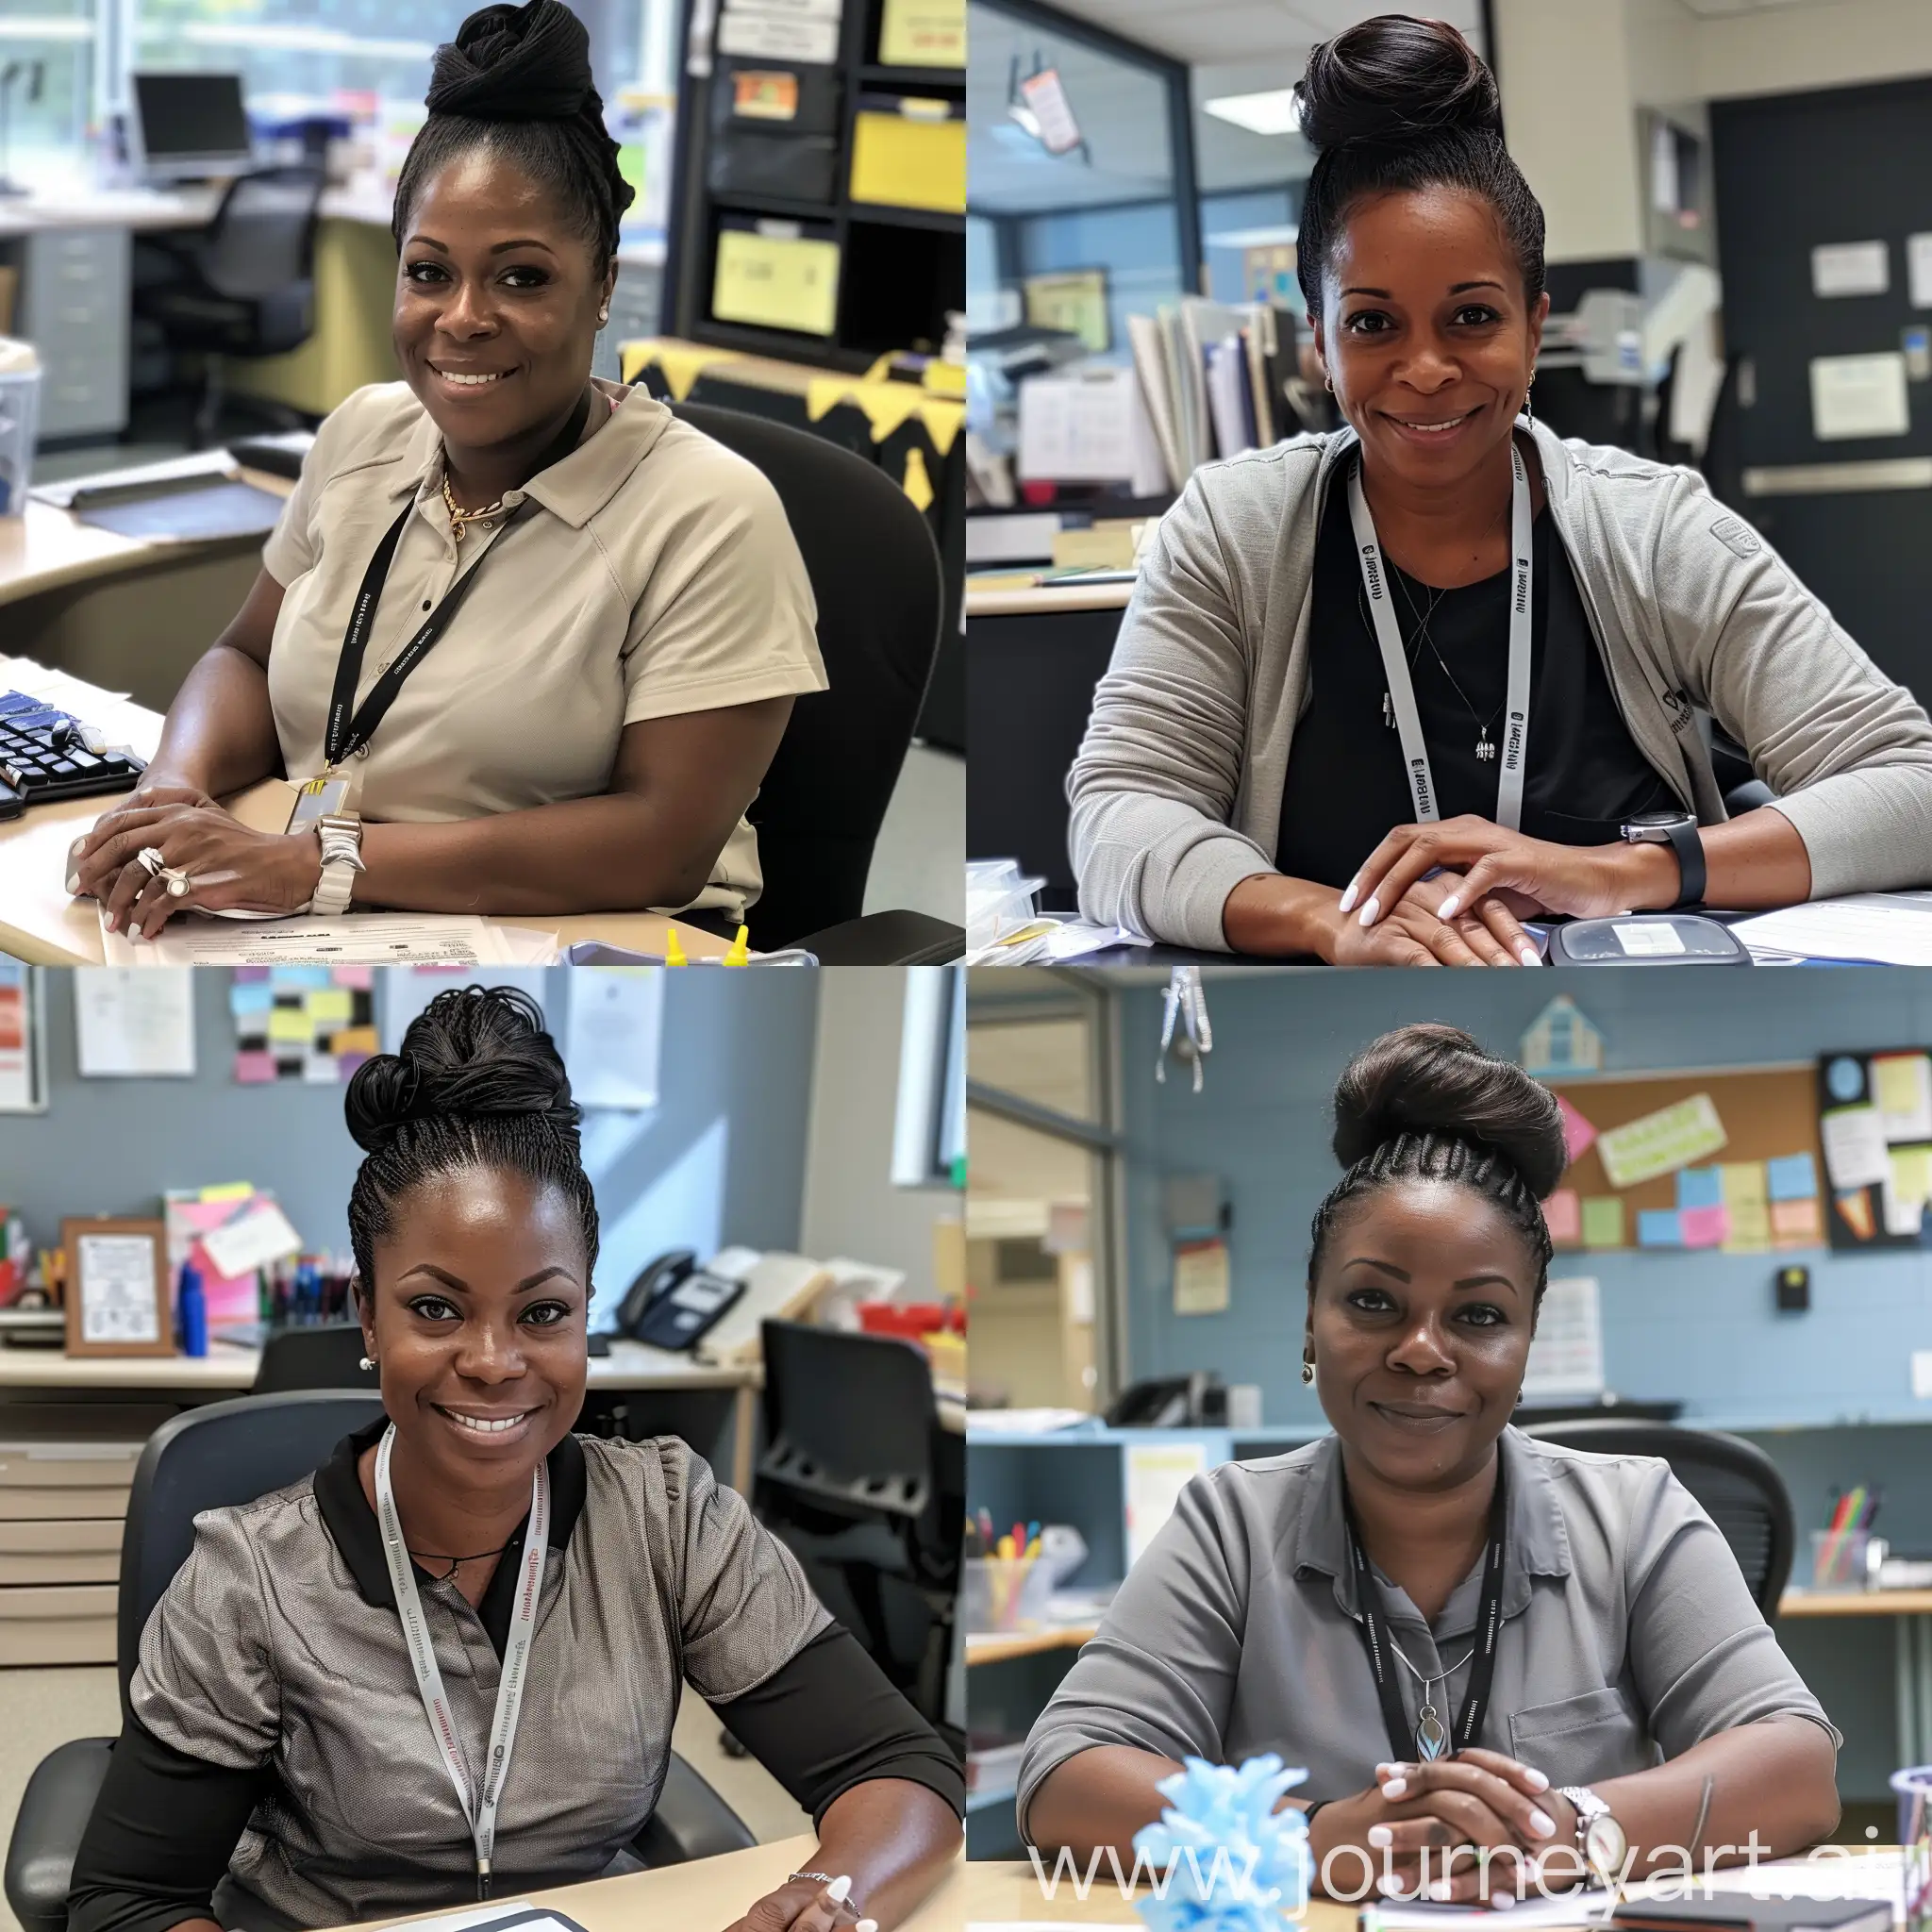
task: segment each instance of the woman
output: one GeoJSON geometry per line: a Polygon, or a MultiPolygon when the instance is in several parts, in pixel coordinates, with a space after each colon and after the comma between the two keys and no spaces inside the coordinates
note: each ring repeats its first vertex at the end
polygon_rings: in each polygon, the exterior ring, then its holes
{"type": "Polygon", "coordinates": [[[408,1028],[401,1056],[376,1056],[358,1070],[346,1095],[350,1131],[367,1151],[349,1203],[360,1319],[388,1418],[346,1439],[315,1476],[247,1506],[199,1516],[194,1547],[144,1629],[125,1726],[76,1862],[69,1910],[75,1932],[336,1925],[638,1869],[626,1848],[655,1807],[684,1680],[815,1817],[817,1855],[735,1923],[741,1932],[844,1932],[893,1924],[928,1890],[958,1844],[964,1786],[958,1765],[858,1645],[815,1602],[795,1562],[681,1441],[607,1441],[570,1433],[585,1394],[587,1310],[599,1229],[564,1068],[525,995],[465,988],[441,993],[408,1028]],[[492,1759],[503,1766],[494,1812],[470,1782],[492,1759]],[[434,1658],[420,1690],[410,1628],[422,1628],[434,1658]]]}
{"type": "Polygon", "coordinates": [[[1531,389],[1545,317],[1542,212],[1502,142],[1494,80],[1453,27],[1391,14],[1355,26],[1313,52],[1299,89],[1302,131],[1320,151],[1300,222],[1298,270],[1326,380],[1348,426],[1200,470],[1159,527],[1070,776],[1073,854],[1087,918],[1195,947],[1364,963],[1538,964],[1523,918],[1707,903],[1742,908],[1932,880],[1932,729],[1922,708],[1879,673],[1755,532],[1712,498],[1695,474],[1557,438],[1531,419],[1531,389]],[[1778,802],[1729,820],[1696,714],[1704,710],[1743,745],[1778,802]]]}
{"type": "Polygon", "coordinates": [[[755,834],[742,817],[783,735],[794,694],[824,688],[811,591],[781,506],[762,475],[650,398],[589,375],[615,283],[619,216],[633,197],[604,126],[583,25],[557,0],[477,11],[437,55],[426,122],[405,160],[393,208],[399,263],[392,339],[405,383],[358,390],[324,423],[241,612],[184,681],[141,787],[75,846],[70,889],[100,898],[108,926],[144,940],[182,908],[340,911],[351,906],[505,914],[691,908],[699,924],[728,934],[760,887],[755,834]],[[287,833],[251,831],[214,800],[277,773],[299,784],[340,772],[347,781],[304,797],[287,833]]]}
{"type": "Polygon", "coordinates": [[[1467,1901],[1484,1882],[1468,1847],[1491,1853],[1491,1888],[1519,1896],[1540,1854],[1546,1887],[1577,1882],[1584,1829],[1594,1824],[1592,1860],[1645,1874],[1663,1847],[1745,1846],[1755,1827],[1761,1857],[1817,1840],[1836,1824],[1835,1733],[1762,1620],[1721,1533],[1657,1459],[1585,1454],[1539,1442],[1510,1428],[1552,1249],[1539,1203],[1565,1167],[1563,1123],[1552,1095],[1456,1029],[1429,1024],[1385,1035],[1354,1059],[1336,1088],[1334,1150],[1345,1172],[1313,1217],[1302,1375],[1314,1383],[1334,1435],[1270,1461],[1224,1465],[1191,1483],[1031,1732],[1018,1787],[1022,1832],[1043,1848],[1115,1846],[1129,1864],[1133,1833],[1161,1810],[1157,1784],[1189,1756],[1234,1762],[1269,1750],[1304,1768],[1314,1868],[1329,1890],[1361,1896],[1374,1881],[1414,1886],[1424,1849],[1439,1891],[1446,1855],[1457,1853],[1449,1895],[1467,1901]]]}

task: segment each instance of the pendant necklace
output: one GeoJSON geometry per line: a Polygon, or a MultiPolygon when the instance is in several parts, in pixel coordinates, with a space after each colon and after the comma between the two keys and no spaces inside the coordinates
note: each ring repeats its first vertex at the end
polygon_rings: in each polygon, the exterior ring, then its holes
{"type": "Polygon", "coordinates": [[[1474,1645],[1466,1656],[1439,1675],[1427,1676],[1410,1661],[1391,1635],[1389,1645],[1398,1658],[1422,1684],[1422,1699],[1415,1734],[1419,1757],[1425,1762],[1442,1756],[1449,1740],[1448,1730],[1434,1706],[1429,1694],[1431,1686],[1440,1682],[1446,1691],[1448,1680],[1474,1656],[1474,1645]]]}

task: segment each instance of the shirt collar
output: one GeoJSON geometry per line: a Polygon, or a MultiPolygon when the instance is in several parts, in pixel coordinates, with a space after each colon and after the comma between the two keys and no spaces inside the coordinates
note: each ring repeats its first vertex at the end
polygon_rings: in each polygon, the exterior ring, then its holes
{"type": "MultiPolygon", "coordinates": [[[[1565,1576],[1572,1573],[1571,1552],[1560,1499],[1546,1458],[1536,1454],[1518,1429],[1507,1425],[1498,1442],[1507,1486],[1507,1541],[1504,1567],[1503,1611],[1506,1618],[1521,1613],[1530,1602],[1533,1576],[1565,1576]]],[[[1293,1572],[1317,1572],[1331,1576],[1337,1604],[1353,1620],[1358,1613],[1342,1500],[1341,1441],[1332,1435],[1317,1443],[1311,1479],[1307,1488],[1296,1537],[1293,1572]]]]}
{"type": "MultiPolygon", "coordinates": [[[[395,1609],[395,1601],[376,1516],[362,1488],[357,1467],[358,1456],[375,1444],[389,1423],[384,1416],[343,1439],[312,1478],[321,1521],[348,1568],[360,1596],[372,1607],[395,1609]]],[[[549,1548],[565,1551],[585,1502],[587,1482],[585,1454],[575,1434],[567,1434],[546,1458],[550,1478],[549,1548]]],[[[477,1611],[500,1653],[506,1637],[527,1515],[504,1552],[477,1611]]],[[[419,1566],[413,1565],[420,1589],[435,1580],[419,1566]]]]}

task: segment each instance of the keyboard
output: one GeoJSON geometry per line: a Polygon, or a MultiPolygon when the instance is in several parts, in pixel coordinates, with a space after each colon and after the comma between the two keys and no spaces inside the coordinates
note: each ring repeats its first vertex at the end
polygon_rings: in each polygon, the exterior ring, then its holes
{"type": "Polygon", "coordinates": [[[132,790],[145,767],[143,761],[124,749],[108,750],[100,731],[41,699],[15,691],[0,692],[0,821],[20,817],[28,806],[132,790]]]}

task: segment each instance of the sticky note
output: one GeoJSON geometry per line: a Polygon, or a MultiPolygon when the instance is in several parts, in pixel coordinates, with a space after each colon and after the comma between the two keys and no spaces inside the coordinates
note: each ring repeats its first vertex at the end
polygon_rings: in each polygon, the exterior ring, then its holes
{"type": "Polygon", "coordinates": [[[1773,1242],[1769,1210],[1766,1170],[1764,1162],[1724,1163],[1720,1168],[1724,1205],[1729,1214],[1730,1229],[1722,1245],[1726,1253],[1756,1253],[1767,1251],[1773,1242]]]}
{"type": "Polygon", "coordinates": [[[1683,1245],[1680,1213],[1674,1209],[1648,1209],[1640,1211],[1638,1217],[1638,1244],[1644,1248],[1672,1248],[1683,1245]]]}
{"type": "Polygon", "coordinates": [[[380,1050],[377,1030],[372,1026],[341,1028],[334,1032],[329,1042],[330,1048],[339,1058],[347,1055],[354,1055],[360,1058],[374,1056],[380,1050]]]}
{"type": "Polygon", "coordinates": [[[325,988],[330,984],[330,968],[321,965],[286,965],[271,968],[271,983],[278,992],[325,988]]]}
{"type": "Polygon", "coordinates": [[[1598,1138],[1596,1128],[1565,1095],[1558,1094],[1557,1098],[1563,1124],[1568,1159],[1574,1165],[1598,1138]]]}
{"type": "Polygon", "coordinates": [[[1932,1137],[1932,1058],[1923,1053],[1874,1056],[1870,1062],[1874,1096],[1884,1119],[1884,1128],[1888,1141],[1922,1141],[1932,1137]]]}
{"type": "Polygon", "coordinates": [[[305,1045],[313,1038],[314,1027],[310,1018],[299,1008],[278,1008],[270,1013],[268,1023],[268,1038],[272,1043],[300,1044],[305,1045]]]}
{"type": "Polygon", "coordinates": [[[306,1009],[318,1027],[333,1024],[346,1024],[352,1017],[354,998],[349,989],[328,988],[308,992],[305,1001],[306,1009]]]}
{"type": "Polygon", "coordinates": [[[238,1020],[266,1014],[274,1005],[272,987],[263,982],[238,982],[229,988],[229,1003],[231,1015],[238,1020]]]}
{"type": "Polygon", "coordinates": [[[1585,1247],[1592,1249],[1618,1248],[1624,1246],[1624,1218],[1623,1202],[1615,1196],[1586,1197],[1582,1203],[1582,1235],[1585,1247]]]}
{"type": "Polygon", "coordinates": [[[265,1051],[243,1052],[237,1053],[235,1059],[235,1080],[242,1084],[273,1083],[276,1076],[274,1058],[265,1051]]]}
{"type": "Polygon", "coordinates": [[[373,967],[366,965],[339,965],[330,970],[334,985],[354,991],[370,991],[373,986],[373,967]]]}
{"type": "Polygon", "coordinates": [[[1720,1245],[1729,1233],[1730,1220],[1728,1210],[1720,1204],[1681,1208],[1677,1215],[1683,1244],[1690,1248],[1707,1248],[1720,1245]]]}
{"type": "Polygon", "coordinates": [[[1774,1238],[1779,1247],[1816,1245],[1824,1241],[1819,1203],[1814,1196],[1807,1199],[1774,1200],[1770,1207],[1770,1219],[1774,1238]]]}
{"type": "Polygon", "coordinates": [[[1558,1189],[1543,1202],[1544,1218],[1552,1242],[1574,1244],[1581,1237],[1581,1224],[1578,1194],[1573,1189],[1558,1189]]]}
{"type": "Polygon", "coordinates": [[[1870,1241],[1876,1231],[1876,1224],[1868,1190],[1861,1189],[1856,1191],[1835,1193],[1833,1199],[1834,1207],[1846,1226],[1861,1241],[1870,1241]]]}
{"type": "Polygon", "coordinates": [[[268,981],[271,968],[263,966],[239,966],[234,969],[234,982],[239,984],[264,983],[268,981]]]}
{"type": "Polygon", "coordinates": [[[1677,1207],[1681,1209],[1704,1209],[1720,1206],[1724,1199],[1721,1169],[1715,1167],[1681,1169],[1676,1175],[1677,1207]]]}
{"type": "Polygon", "coordinates": [[[358,1052],[340,1052],[336,1055],[339,1076],[345,1083],[369,1056],[358,1052]]]}
{"type": "Polygon", "coordinates": [[[1709,1094],[1700,1093],[1599,1135],[1597,1148],[1610,1184],[1620,1190],[1688,1165],[1724,1147],[1728,1138],[1709,1094]]]}
{"type": "Polygon", "coordinates": [[[1890,1149],[1890,1187],[1895,1196],[1923,1203],[1932,1195],[1932,1145],[1907,1146],[1890,1149]]]}
{"type": "Polygon", "coordinates": [[[1769,1199],[1774,1203],[1813,1199],[1818,1193],[1815,1161],[1807,1151],[1771,1159],[1766,1163],[1769,1199]]]}
{"type": "Polygon", "coordinates": [[[305,1057],[303,1067],[303,1080],[308,1084],[335,1084],[338,1079],[337,1062],[333,1054],[312,1053],[305,1057]]]}

